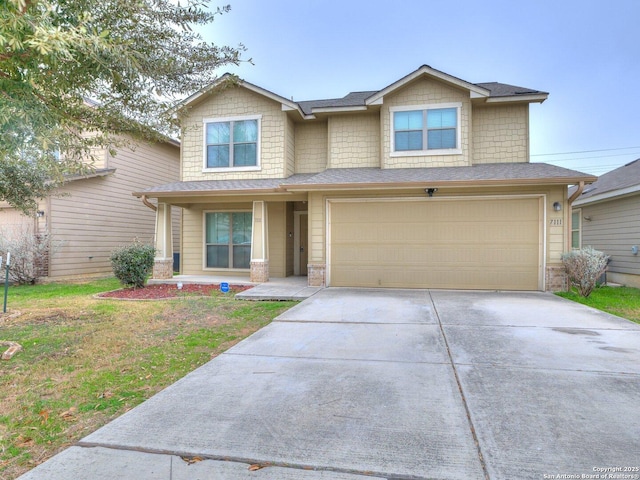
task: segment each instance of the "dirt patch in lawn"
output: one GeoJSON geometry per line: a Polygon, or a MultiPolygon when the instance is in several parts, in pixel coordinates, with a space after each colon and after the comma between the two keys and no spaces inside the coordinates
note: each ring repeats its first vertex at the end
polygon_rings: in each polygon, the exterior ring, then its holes
{"type": "MultiPolygon", "coordinates": [[[[185,297],[188,296],[211,296],[215,293],[220,291],[220,284],[183,284],[181,290],[174,284],[153,284],[140,288],[127,288],[101,293],[95,296],[98,298],[121,299],[126,300],[154,300],[185,297]]],[[[247,285],[230,285],[228,294],[231,295],[247,290],[254,287],[247,285]]]]}

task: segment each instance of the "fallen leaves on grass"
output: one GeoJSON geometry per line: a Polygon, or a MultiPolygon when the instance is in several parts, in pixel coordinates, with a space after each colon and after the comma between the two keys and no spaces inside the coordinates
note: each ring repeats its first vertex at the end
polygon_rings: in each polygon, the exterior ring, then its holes
{"type": "MultiPolygon", "coordinates": [[[[98,298],[107,298],[133,300],[151,300],[173,298],[187,296],[211,296],[213,292],[220,292],[220,285],[214,284],[184,284],[180,290],[175,284],[153,284],[140,288],[126,288],[99,294],[98,298]]],[[[230,295],[252,288],[250,285],[230,285],[230,295]]]]}
{"type": "Polygon", "coordinates": [[[59,417],[66,421],[70,421],[74,420],[77,412],[77,408],[75,407],[71,407],[70,409],[60,414],[59,417]]]}

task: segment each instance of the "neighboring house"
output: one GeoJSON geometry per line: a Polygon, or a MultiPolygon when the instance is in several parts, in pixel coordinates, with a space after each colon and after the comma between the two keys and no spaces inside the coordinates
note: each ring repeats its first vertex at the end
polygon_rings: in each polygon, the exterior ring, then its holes
{"type": "MultiPolygon", "coordinates": [[[[543,103],[548,93],[499,83],[470,83],[425,65],[381,90],[349,93],[344,98],[295,102],[245,81],[230,87],[226,77],[180,104],[187,118],[181,141],[181,180],[133,193],[158,200],[158,230],[171,223],[170,205],[183,208],[180,273],[194,275],[250,276],[253,281],[263,282],[274,276],[307,275],[309,285],[378,287],[534,290],[566,289],[566,280],[560,257],[569,247],[570,208],[567,198],[567,185],[595,182],[594,176],[546,164],[529,163],[529,103],[543,103]]],[[[169,278],[172,270],[170,235],[158,236],[155,278],[169,278]]]]}
{"type": "MultiPolygon", "coordinates": [[[[9,236],[27,232],[35,234],[50,233],[52,240],[52,252],[47,258],[38,263],[40,279],[44,281],[62,280],[75,277],[93,277],[113,275],[109,257],[114,248],[132,243],[136,237],[143,242],[154,242],[156,214],[132,195],[132,190],[148,187],[163,182],[173,181],[179,178],[179,142],[169,141],[152,145],[143,143],[134,149],[122,148],[113,157],[107,150],[97,155],[93,173],[84,176],[69,178],[54,194],[39,202],[37,218],[27,217],[8,205],[0,206],[0,234],[9,236]]],[[[172,232],[178,236],[180,212],[177,208],[172,232]]]]}
{"type": "Polygon", "coordinates": [[[597,181],[585,188],[581,195],[573,202],[572,217],[572,248],[578,248],[590,246],[605,253],[610,256],[607,274],[607,281],[640,287],[640,158],[599,177],[597,181]]]}

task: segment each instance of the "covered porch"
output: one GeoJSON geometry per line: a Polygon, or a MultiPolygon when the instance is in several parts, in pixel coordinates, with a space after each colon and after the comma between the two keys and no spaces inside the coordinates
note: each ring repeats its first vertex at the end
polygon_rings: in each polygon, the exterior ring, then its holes
{"type": "Polygon", "coordinates": [[[138,193],[142,200],[156,209],[155,260],[152,281],[216,282],[259,284],[295,276],[307,283],[309,240],[307,194],[303,192],[291,193],[281,188],[277,180],[230,181],[208,182],[179,182],[174,186],[165,184],[159,192],[148,191],[138,193]],[[171,210],[175,207],[182,208],[179,275],[174,277],[171,226],[171,210]],[[150,204],[149,198],[157,199],[157,205],[150,204]]]}

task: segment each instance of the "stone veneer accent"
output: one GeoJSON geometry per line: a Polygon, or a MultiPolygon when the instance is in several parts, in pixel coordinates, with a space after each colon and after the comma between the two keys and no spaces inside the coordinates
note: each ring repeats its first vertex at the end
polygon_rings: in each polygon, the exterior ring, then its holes
{"type": "Polygon", "coordinates": [[[269,264],[268,260],[252,260],[250,264],[250,281],[256,283],[264,283],[269,281],[269,264]]]}
{"type": "Polygon", "coordinates": [[[322,287],[326,286],[326,264],[308,264],[308,286],[322,287]]]}
{"type": "Polygon", "coordinates": [[[563,291],[568,291],[569,286],[568,283],[568,278],[564,266],[547,266],[545,276],[546,274],[545,283],[546,287],[546,291],[554,292],[563,291]]]}
{"type": "Polygon", "coordinates": [[[155,259],[153,269],[152,278],[160,280],[167,279],[171,279],[173,276],[173,259],[155,259]]]}

